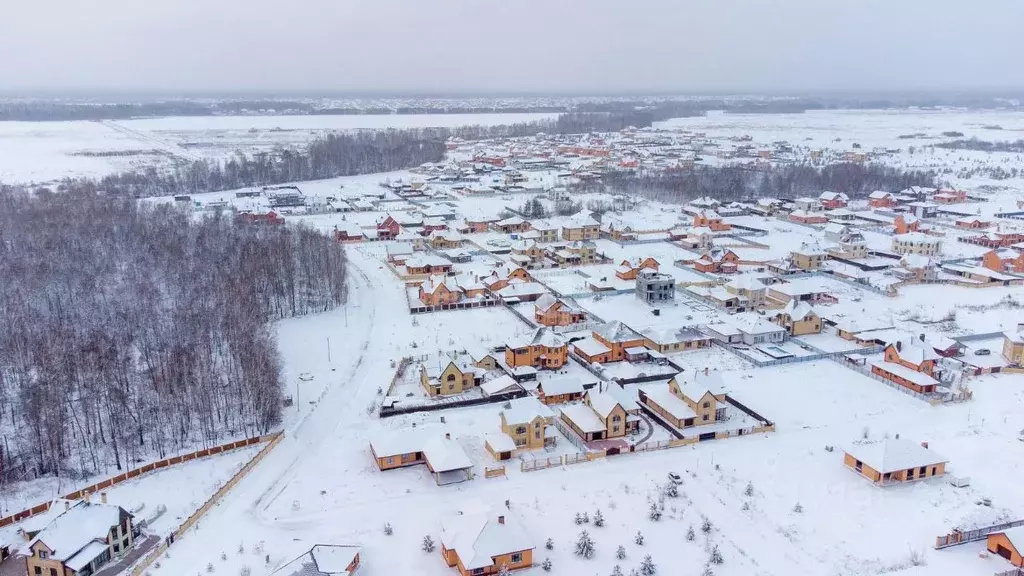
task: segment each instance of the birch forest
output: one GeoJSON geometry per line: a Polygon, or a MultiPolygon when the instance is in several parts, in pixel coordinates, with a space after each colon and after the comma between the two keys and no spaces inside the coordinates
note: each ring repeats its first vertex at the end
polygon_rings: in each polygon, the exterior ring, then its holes
{"type": "Polygon", "coordinates": [[[281,420],[281,368],[271,321],[327,310],[344,303],[346,269],[343,249],[324,235],[302,226],[267,226],[238,223],[226,212],[200,218],[180,208],[100,195],[88,189],[72,187],[58,194],[0,187],[0,382],[0,464],[5,481],[52,474],[74,477],[130,468],[139,461],[266,432],[281,420]]]}

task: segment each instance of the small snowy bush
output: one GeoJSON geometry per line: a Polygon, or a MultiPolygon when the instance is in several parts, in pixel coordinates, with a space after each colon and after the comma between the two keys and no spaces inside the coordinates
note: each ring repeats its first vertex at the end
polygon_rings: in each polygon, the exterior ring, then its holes
{"type": "Polygon", "coordinates": [[[578,556],[588,559],[592,558],[594,551],[594,543],[586,530],[582,530],[577,540],[574,553],[578,556]]]}
{"type": "Polygon", "coordinates": [[[432,539],[428,534],[423,538],[422,545],[422,550],[429,553],[434,551],[435,545],[432,539]]]}
{"type": "Polygon", "coordinates": [[[641,532],[637,530],[637,532],[634,539],[635,544],[639,546],[643,546],[644,542],[644,538],[641,532]]]}

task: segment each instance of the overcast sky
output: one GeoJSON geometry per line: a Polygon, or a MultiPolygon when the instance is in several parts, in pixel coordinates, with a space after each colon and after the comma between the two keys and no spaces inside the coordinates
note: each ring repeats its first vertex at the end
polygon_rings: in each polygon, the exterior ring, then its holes
{"type": "Polygon", "coordinates": [[[1023,0],[493,0],[3,0],[0,24],[0,90],[196,92],[503,93],[615,93],[626,92],[979,89],[1024,87],[1023,0]]]}

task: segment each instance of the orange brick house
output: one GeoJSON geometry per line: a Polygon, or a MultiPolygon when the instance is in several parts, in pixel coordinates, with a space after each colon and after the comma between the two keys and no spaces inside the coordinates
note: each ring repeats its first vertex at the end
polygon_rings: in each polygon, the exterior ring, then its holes
{"type": "Polygon", "coordinates": [[[972,230],[989,228],[992,224],[992,222],[975,216],[971,217],[966,217],[960,218],[955,221],[955,226],[958,228],[972,230]]]}
{"type": "Polygon", "coordinates": [[[920,227],[920,221],[916,216],[909,214],[901,214],[896,217],[893,222],[894,228],[896,234],[904,234],[912,232],[918,232],[920,227]]]}
{"type": "Polygon", "coordinates": [[[828,222],[828,217],[821,212],[801,210],[794,210],[789,214],[788,219],[793,222],[803,224],[824,224],[828,222]]]}
{"type": "Polygon", "coordinates": [[[738,255],[730,250],[715,249],[706,252],[698,259],[694,261],[693,266],[696,271],[707,273],[731,273],[736,272],[740,259],[738,255]]]}
{"type": "Polygon", "coordinates": [[[722,217],[716,212],[712,210],[700,210],[694,215],[693,224],[694,228],[706,227],[714,231],[726,231],[731,230],[731,226],[723,221],[722,217]]]}
{"type": "Polygon", "coordinates": [[[660,266],[659,262],[655,258],[648,257],[642,259],[638,258],[634,259],[624,259],[616,271],[616,277],[622,280],[635,280],[640,270],[647,269],[658,271],[660,266]]]}
{"type": "Polygon", "coordinates": [[[935,378],[939,375],[936,366],[939,356],[932,347],[919,339],[909,337],[897,340],[888,344],[884,351],[884,360],[872,363],[872,373],[892,382],[910,389],[919,393],[932,393],[940,382],[935,378]]]}
{"type": "Polygon", "coordinates": [[[850,198],[844,193],[839,192],[825,191],[820,194],[819,199],[822,206],[825,210],[831,210],[846,207],[850,198]]]}
{"type": "Polygon", "coordinates": [[[944,475],[947,460],[928,449],[927,443],[918,444],[904,439],[888,438],[881,441],[865,443],[854,443],[844,452],[844,465],[877,485],[883,486],[936,477],[944,475]]]}
{"type": "Polygon", "coordinates": [[[512,571],[533,566],[533,551],[535,547],[531,538],[511,517],[479,513],[475,514],[460,514],[441,522],[440,553],[448,566],[456,569],[461,576],[476,576],[497,574],[503,570],[512,571]]]}
{"type": "Polygon", "coordinates": [[[934,202],[941,204],[950,204],[963,203],[967,201],[967,193],[965,190],[947,189],[940,189],[935,192],[932,198],[934,202]]]}
{"type": "Polygon", "coordinates": [[[587,314],[578,306],[571,304],[563,299],[557,298],[549,294],[544,294],[534,302],[534,318],[537,323],[544,326],[564,326],[584,322],[587,314]]]}
{"type": "Polygon", "coordinates": [[[498,291],[508,286],[512,280],[518,280],[524,282],[533,282],[533,278],[525,268],[519,267],[505,266],[494,270],[488,275],[482,278],[482,281],[489,291],[498,291]]]}
{"type": "Polygon", "coordinates": [[[528,366],[540,369],[557,370],[567,362],[568,348],[564,339],[545,327],[536,330],[531,337],[517,337],[506,342],[505,363],[511,368],[528,366]]]}
{"type": "Polygon", "coordinates": [[[434,306],[457,303],[462,300],[464,295],[462,290],[456,283],[452,277],[442,276],[431,276],[419,286],[418,293],[419,300],[426,306],[434,306]]]}
{"type": "Polygon", "coordinates": [[[1015,527],[1003,531],[990,534],[987,536],[986,547],[988,551],[1005,559],[1014,566],[1019,567],[1024,567],[1024,527],[1015,527]]]}
{"type": "Polygon", "coordinates": [[[872,208],[891,208],[896,206],[897,202],[894,195],[892,193],[885,191],[875,191],[869,194],[869,206],[872,208]]]}
{"type": "Polygon", "coordinates": [[[400,225],[397,220],[389,214],[386,217],[376,223],[377,238],[381,240],[387,240],[394,239],[400,231],[400,225]]]}
{"type": "Polygon", "coordinates": [[[1009,249],[1001,248],[991,250],[985,253],[982,258],[982,266],[988,269],[998,272],[1007,272],[1024,273],[1024,251],[1016,251],[1009,249]]]}
{"type": "Polygon", "coordinates": [[[599,327],[592,332],[592,337],[610,350],[604,362],[625,360],[625,350],[629,348],[644,347],[645,343],[644,337],[620,321],[615,320],[607,323],[599,327]]]}

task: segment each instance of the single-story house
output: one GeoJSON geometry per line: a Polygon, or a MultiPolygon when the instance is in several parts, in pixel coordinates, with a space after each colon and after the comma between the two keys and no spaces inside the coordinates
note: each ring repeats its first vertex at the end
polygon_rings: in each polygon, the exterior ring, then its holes
{"type": "Polygon", "coordinates": [[[921,444],[898,438],[890,438],[879,441],[866,443],[854,443],[844,454],[844,464],[877,485],[886,485],[917,480],[944,475],[948,460],[928,449],[926,442],[921,444]]]}

